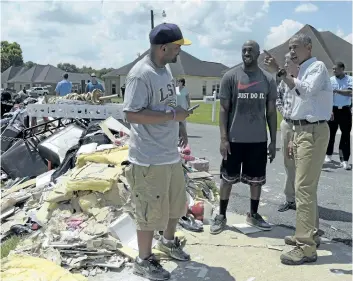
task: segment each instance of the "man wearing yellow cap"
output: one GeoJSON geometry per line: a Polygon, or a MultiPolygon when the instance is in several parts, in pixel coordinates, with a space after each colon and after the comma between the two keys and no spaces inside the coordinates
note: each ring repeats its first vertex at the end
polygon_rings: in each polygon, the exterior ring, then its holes
{"type": "Polygon", "coordinates": [[[179,140],[185,147],[187,143],[187,136],[183,121],[189,116],[190,112],[176,105],[176,85],[168,64],[176,62],[182,45],[190,45],[191,41],[185,39],[177,25],[168,23],[164,23],[157,26],[151,31],[149,36],[151,45],[149,54],[136,63],[127,76],[124,105],[126,120],[131,124],[129,154],[130,165],[126,167],[125,174],[130,186],[135,207],[135,214],[139,251],[139,256],[135,259],[134,273],[152,280],[166,280],[170,278],[170,273],[162,268],[151,251],[154,231],[163,231],[163,236],[158,242],[157,249],[180,261],[188,261],[191,257],[183,251],[179,241],[174,236],[178,220],[186,212],[186,193],[182,163],[177,149],[179,140]]]}

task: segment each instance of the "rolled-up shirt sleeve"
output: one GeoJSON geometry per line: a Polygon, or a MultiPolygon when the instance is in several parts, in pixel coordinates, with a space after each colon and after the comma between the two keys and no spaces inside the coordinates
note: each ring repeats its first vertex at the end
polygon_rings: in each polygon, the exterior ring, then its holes
{"type": "Polygon", "coordinates": [[[350,75],[350,77],[348,77],[348,83],[347,88],[351,90],[352,90],[353,79],[350,75]]]}
{"type": "Polygon", "coordinates": [[[138,112],[148,107],[149,101],[149,94],[147,86],[145,82],[139,78],[135,77],[132,77],[127,79],[126,84],[125,94],[123,106],[123,111],[126,112],[138,112]]]}
{"type": "Polygon", "coordinates": [[[305,78],[301,80],[294,78],[295,87],[291,90],[294,95],[298,94],[298,91],[303,99],[305,97],[314,95],[319,94],[320,90],[325,83],[325,79],[328,80],[330,79],[328,75],[328,73],[327,69],[323,63],[321,62],[322,63],[317,63],[316,67],[312,68],[307,74],[305,78]]]}

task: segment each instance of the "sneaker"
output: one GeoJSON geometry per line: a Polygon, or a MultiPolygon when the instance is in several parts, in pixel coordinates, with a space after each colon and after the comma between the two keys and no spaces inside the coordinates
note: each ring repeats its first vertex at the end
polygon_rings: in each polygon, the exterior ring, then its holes
{"type": "Polygon", "coordinates": [[[271,225],[266,222],[262,217],[262,216],[257,213],[251,215],[250,213],[247,213],[246,223],[251,226],[253,226],[262,230],[263,230],[267,231],[272,229],[271,225]]]}
{"type": "Polygon", "coordinates": [[[305,254],[303,249],[299,247],[295,247],[290,251],[286,253],[283,253],[280,257],[282,263],[288,265],[300,265],[304,263],[306,263],[315,262],[317,259],[317,255],[316,251],[312,253],[313,254],[309,256],[305,254]]]}
{"type": "MultiPolygon", "coordinates": [[[[296,246],[296,241],[294,237],[295,236],[285,236],[284,240],[285,244],[292,246],[296,246]]],[[[315,235],[314,238],[315,244],[316,242],[316,246],[318,249],[321,243],[320,237],[317,235],[315,235]]]]}
{"type": "Polygon", "coordinates": [[[184,252],[181,246],[180,240],[176,237],[173,242],[169,242],[165,244],[163,241],[163,237],[161,237],[157,244],[155,248],[156,249],[166,254],[172,258],[181,261],[189,261],[191,256],[184,252]]]}
{"type": "Polygon", "coordinates": [[[197,223],[193,217],[188,216],[184,216],[179,219],[179,224],[184,228],[190,231],[197,232],[202,232],[203,230],[203,226],[201,222],[200,223],[197,223]]]}
{"type": "Polygon", "coordinates": [[[148,259],[144,260],[142,260],[137,257],[135,260],[133,273],[136,275],[152,280],[167,280],[171,277],[169,272],[164,269],[156,259],[154,255],[152,254],[148,259]]]}
{"type": "Polygon", "coordinates": [[[224,215],[220,215],[220,214],[216,216],[213,221],[210,228],[210,233],[214,235],[217,234],[221,233],[225,228],[227,224],[227,220],[224,215]]]}
{"type": "Polygon", "coordinates": [[[351,166],[349,165],[347,161],[343,161],[342,163],[341,161],[341,167],[345,169],[346,170],[350,170],[351,168],[351,166]]]}
{"type": "Polygon", "coordinates": [[[329,163],[332,162],[332,156],[326,155],[325,158],[325,163],[329,163]]]}
{"type": "Polygon", "coordinates": [[[280,205],[278,210],[279,212],[283,212],[289,210],[289,209],[296,210],[296,206],[295,202],[289,202],[288,201],[284,202],[284,203],[280,205]]]}

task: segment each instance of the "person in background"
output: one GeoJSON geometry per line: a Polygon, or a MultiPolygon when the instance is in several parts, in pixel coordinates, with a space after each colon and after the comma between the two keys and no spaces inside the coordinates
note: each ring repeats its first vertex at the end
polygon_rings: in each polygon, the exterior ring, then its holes
{"type": "Polygon", "coordinates": [[[124,83],[121,88],[121,90],[123,101],[124,101],[125,94],[126,84],[124,83]]]}
{"type": "Polygon", "coordinates": [[[333,98],[332,88],[328,71],[324,63],[312,56],[312,39],[306,34],[300,33],[293,36],[289,41],[289,49],[292,61],[300,66],[298,78],[291,77],[284,68],[280,68],[275,58],[265,51],[266,55],[263,63],[284,82],[292,92],[294,100],[290,119],[294,129],[293,141],[289,143],[289,153],[295,160],[296,169],[295,178],[296,218],[296,227],[294,236],[286,236],[284,240],[285,244],[295,246],[292,250],[283,253],[280,257],[282,263],[289,265],[298,265],[317,261],[317,247],[321,244],[318,231],[319,221],[317,194],[318,184],[327,146],[329,141],[329,128],[327,122],[331,117],[333,98]]]}
{"type": "Polygon", "coordinates": [[[185,79],[183,78],[179,78],[181,79],[177,80],[177,105],[180,106],[186,110],[189,108],[190,108],[190,95],[186,87],[185,86],[185,79]]]}
{"type": "MultiPolygon", "coordinates": [[[[190,96],[185,86],[185,80],[186,79],[182,78],[178,80],[177,81],[176,94],[176,98],[177,106],[179,106],[185,109],[185,110],[189,110],[187,109],[190,108],[190,96]]],[[[185,119],[184,123],[185,129],[186,127],[186,121],[185,119]]],[[[188,148],[189,150],[189,145],[188,148]]]]}
{"type": "MultiPolygon", "coordinates": [[[[277,98],[276,103],[277,109],[282,116],[283,119],[280,125],[282,142],[282,148],[284,159],[284,165],[286,173],[286,176],[284,192],[286,200],[283,204],[281,204],[278,210],[279,212],[283,212],[291,209],[296,210],[295,199],[295,163],[293,157],[289,157],[288,145],[290,141],[292,141],[294,132],[293,129],[293,125],[290,119],[292,111],[293,101],[293,94],[284,81],[280,81],[280,82],[277,88],[277,98]]],[[[299,70],[299,66],[293,63],[290,56],[290,52],[285,55],[285,62],[284,67],[288,74],[293,77],[297,77],[299,70]]]]}
{"type": "Polygon", "coordinates": [[[334,75],[330,79],[334,94],[333,99],[332,119],[328,122],[330,129],[330,138],[326,153],[325,163],[330,163],[332,160],[336,133],[339,127],[342,132],[339,145],[339,155],[342,167],[347,170],[351,170],[351,166],[348,163],[350,156],[350,136],[352,125],[352,114],[351,110],[352,100],[352,77],[347,75],[344,73],[345,67],[344,63],[338,61],[333,68],[334,75]]]}
{"type": "Polygon", "coordinates": [[[92,81],[88,82],[87,86],[86,87],[86,93],[91,92],[95,89],[98,89],[102,91],[103,93],[104,91],[104,89],[101,83],[97,81],[96,76],[96,74],[94,73],[91,74],[92,81]]]}
{"type": "Polygon", "coordinates": [[[64,96],[70,93],[71,93],[72,89],[72,84],[68,79],[68,75],[66,72],[63,76],[64,79],[62,81],[58,82],[57,87],[56,85],[55,91],[57,96],[64,96]]]}

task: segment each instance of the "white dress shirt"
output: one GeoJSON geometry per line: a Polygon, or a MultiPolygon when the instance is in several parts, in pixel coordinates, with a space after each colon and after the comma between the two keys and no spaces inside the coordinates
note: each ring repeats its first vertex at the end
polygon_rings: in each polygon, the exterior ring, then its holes
{"type": "Polygon", "coordinates": [[[295,87],[292,89],[293,97],[293,105],[291,117],[292,120],[306,120],[309,122],[315,122],[321,120],[330,120],[333,106],[333,92],[328,71],[323,62],[319,61],[314,57],[301,64],[299,71],[298,78],[294,78],[295,87]]]}

